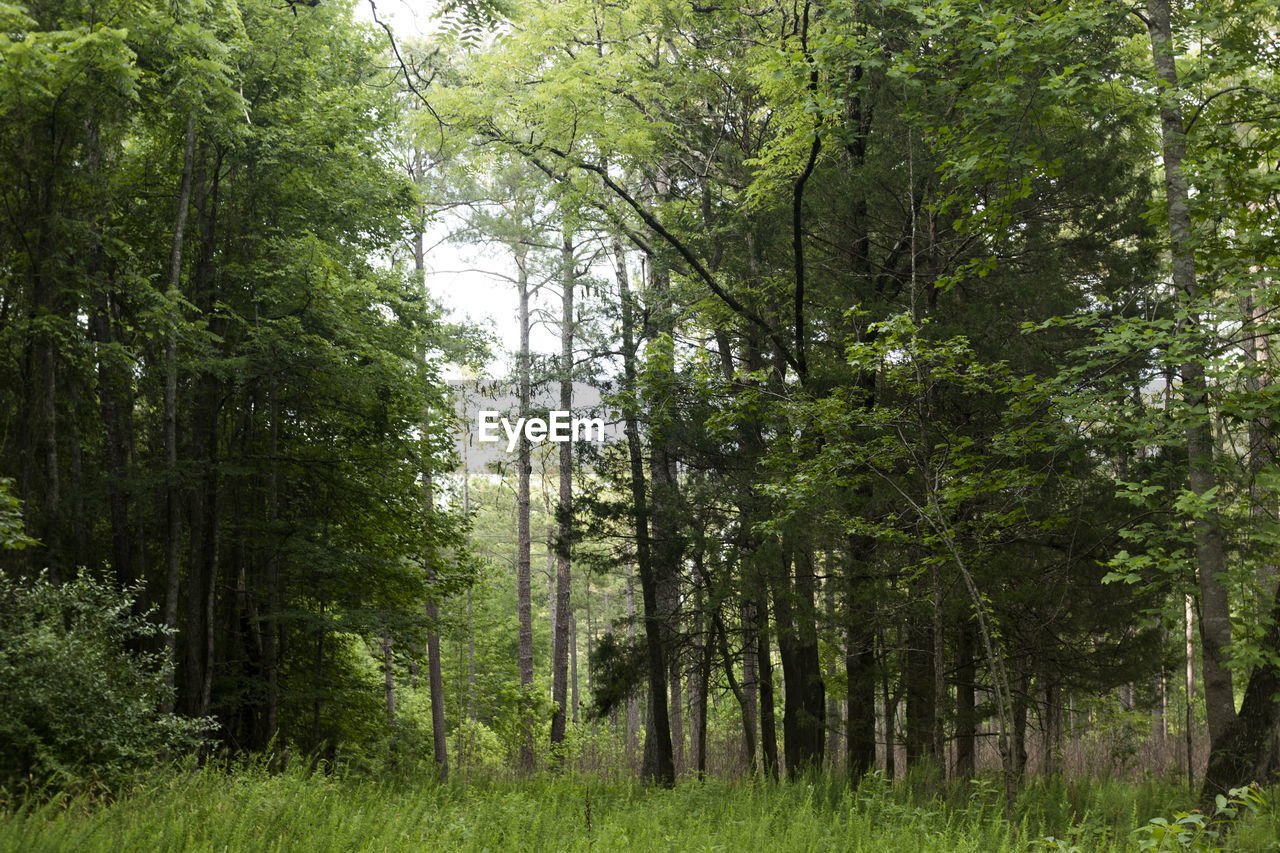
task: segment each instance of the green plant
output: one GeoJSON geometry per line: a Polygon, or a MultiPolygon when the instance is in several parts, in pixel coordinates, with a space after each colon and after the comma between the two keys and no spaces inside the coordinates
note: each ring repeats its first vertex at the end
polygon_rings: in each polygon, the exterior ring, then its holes
{"type": "Polygon", "coordinates": [[[131,643],[160,635],[163,630],[147,617],[134,614],[131,596],[83,573],[63,585],[54,585],[44,574],[32,581],[19,581],[0,572],[0,786],[47,783],[59,787],[94,782],[112,787],[132,772],[196,746],[212,726],[212,720],[183,718],[159,711],[170,690],[165,681],[162,654],[130,650],[131,643]]]}
{"type": "Polygon", "coordinates": [[[1225,825],[1239,818],[1243,811],[1255,812],[1266,802],[1261,790],[1251,787],[1232,788],[1227,795],[1217,794],[1213,816],[1208,816],[1199,811],[1176,812],[1172,821],[1162,817],[1154,817],[1145,825],[1133,831],[1140,851],[1162,851],[1173,850],[1213,852],[1227,849],[1220,845],[1225,825]]]}

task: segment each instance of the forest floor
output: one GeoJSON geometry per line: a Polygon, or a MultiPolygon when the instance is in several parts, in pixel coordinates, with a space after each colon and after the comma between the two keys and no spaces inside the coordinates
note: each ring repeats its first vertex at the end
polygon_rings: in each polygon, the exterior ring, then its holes
{"type": "Polygon", "coordinates": [[[779,784],[686,780],[672,790],[650,789],[635,783],[575,777],[435,782],[428,778],[350,776],[346,778],[292,771],[274,776],[254,767],[232,771],[171,772],[153,777],[112,799],[58,796],[32,804],[0,803],[0,851],[562,851],[876,851],[967,851],[997,853],[1001,851],[1280,850],[1280,791],[1228,834],[1198,830],[1199,816],[1176,823],[1189,809],[1186,787],[1171,783],[1035,781],[1026,790],[1010,815],[995,783],[990,779],[937,791],[872,779],[856,791],[828,780],[779,784]]]}

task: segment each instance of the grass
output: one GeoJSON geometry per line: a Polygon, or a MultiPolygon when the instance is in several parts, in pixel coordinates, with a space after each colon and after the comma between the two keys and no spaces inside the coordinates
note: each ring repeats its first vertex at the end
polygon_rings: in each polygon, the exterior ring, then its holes
{"type": "MultiPolygon", "coordinates": [[[[518,781],[496,779],[438,784],[427,777],[400,777],[378,780],[360,774],[344,778],[295,770],[273,775],[258,767],[234,770],[171,771],[145,780],[112,800],[59,796],[0,812],[0,850],[25,851],[454,851],[640,850],[651,851],[972,851],[984,853],[1031,850],[1126,851],[1138,849],[1132,831],[1152,818],[1186,807],[1187,795],[1169,784],[1038,781],[1028,787],[1012,817],[1006,817],[996,785],[982,782],[925,793],[920,786],[889,785],[873,778],[855,792],[835,781],[820,779],[781,785],[731,781],[683,782],[673,790],[651,789],[629,782],[604,782],[588,777],[539,777],[518,781]],[[1064,840],[1046,845],[1045,836],[1064,840]]],[[[1274,805],[1255,816],[1223,842],[1230,851],[1280,850],[1274,805]]]]}

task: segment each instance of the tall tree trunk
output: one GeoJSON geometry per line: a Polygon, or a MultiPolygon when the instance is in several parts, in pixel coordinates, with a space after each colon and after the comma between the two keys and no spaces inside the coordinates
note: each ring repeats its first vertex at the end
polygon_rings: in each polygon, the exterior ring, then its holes
{"type": "Polygon", "coordinates": [[[707,721],[709,682],[714,650],[712,639],[714,632],[710,625],[710,620],[705,612],[705,601],[699,611],[703,626],[699,634],[696,647],[698,654],[698,670],[695,677],[691,680],[691,703],[695,716],[693,733],[696,771],[700,780],[705,778],[707,767],[707,721]]]}
{"type": "MultiPolygon", "coordinates": [[[[906,663],[903,675],[906,705],[906,765],[908,769],[919,765],[927,759],[936,759],[933,750],[933,731],[936,699],[933,685],[934,657],[931,623],[917,608],[908,614],[905,632],[907,640],[906,663]]],[[[912,584],[912,598],[922,604],[929,602],[928,588],[921,577],[912,584]]]]}
{"type": "Polygon", "coordinates": [[[167,550],[165,596],[162,618],[167,629],[165,637],[165,652],[170,665],[165,678],[172,687],[172,668],[176,663],[180,570],[180,552],[182,533],[182,513],[177,454],[177,326],[179,310],[176,303],[181,277],[182,252],[190,200],[194,165],[196,118],[193,110],[187,118],[182,169],[168,273],[168,296],[174,303],[165,352],[164,431],[167,489],[167,550]]]}
{"type": "Polygon", "coordinates": [[[763,770],[766,776],[776,781],[779,776],[779,759],[778,755],[772,661],[768,612],[767,606],[759,603],[756,607],[757,623],[756,637],[757,645],[756,652],[759,675],[759,711],[761,735],[763,770]]]}
{"type": "Polygon", "coordinates": [[[745,685],[739,684],[734,671],[734,661],[728,646],[728,632],[724,624],[720,613],[716,612],[713,616],[713,636],[708,645],[713,646],[718,639],[719,650],[729,687],[740,707],[744,738],[743,737],[745,763],[753,778],[756,774],[756,732],[754,722],[754,700],[746,694],[745,685]]]}
{"type": "MultiPolygon", "coordinates": [[[[550,741],[553,747],[564,742],[567,713],[568,659],[571,611],[571,564],[573,442],[565,441],[559,444],[559,490],[557,510],[556,564],[552,679],[554,711],[551,722],[550,741]]],[[[574,250],[571,233],[566,228],[561,245],[561,284],[562,288],[560,377],[559,404],[562,411],[572,411],[573,399],[572,385],[574,325],[574,250]]]]}
{"type": "Polygon", "coordinates": [[[614,244],[614,252],[616,259],[622,318],[624,373],[628,399],[624,412],[625,427],[629,456],[636,545],[636,559],[640,578],[645,627],[651,711],[646,736],[642,774],[647,780],[665,786],[673,786],[675,779],[674,759],[667,703],[666,656],[658,599],[657,582],[650,552],[648,511],[644,472],[644,460],[634,399],[637,388],[637,353],[629,281],[620,245],[614,244]]]}
{"type": "MultiPolygon", "coordinates": [[[[517,480],[517,567],[518,665],[522,694],[521,706],[522,714],[518,765],[521,771],[528,773],[534,770],[534,756],[530,715],[533,681],[530,500],[531,456],[529,443],[522,430],[518,438],[517,480]]],[[[518,271],[520,346],[517,356],[518,396],[521,418],[529,411],[531,392],[529,288],[525,249],[521,247],[515,250],[518,271]]]]}
{"type": "Polygon", "coordinates": [[[820,666],[814,601],[815,575],[811,552],[795,543],[786,543],[783,547],[780,564],[781,571],[773,575],[773,596],[779,648],[784,677],[784,750],[788,778],[795,778],[808,771],[822,768],[825,739],[825,689],[820,666]],[[787,579],[794,576],[794,584],[787,579]]]}
{"type": "MultiPolygon", "coordinates": [[[[639,699],[635,691],[631,692],[627,702],[626,739],[626,751],[629,765],[634,763],[634,755],[638,739],[640,719],[639,699]]],[[[636,639],[636,613],[632,565],[629,560],[624,563],[625,575],[627,630],[629,644],[634,646],[636,639]]]]}
{"type": "Polygon", "coordinates": [[[889,648],[887,634],[883,631],[878,635],[880,652],[885,665],[881,667],[882,738],[885,746],[885,779],[893,780],[896,776],[897,762],[897,708],[899,697],[891,691],[891,677],[888,664],[889,648]]]}
{"type": "Polygon", "coordinates": [[[962,619],[958,625],[956,643],[957,674],[956,678],[957,700],[956,727],[956,753],[955,776],[961,779],[971,779],[976,773],[975,750],[977,734],[976,687],[976,668],[973,629],[970,619],[962,619]]]}
{"type": "Polygon", "coordinates": [[[578,673],[578,640],[576,620],[576,614],[571,612],[569,617],[570,633],[569,641],[570,663],[570,689],[571,721],[576,725],[579,721],[579,707],[580,703],[578,673]]]}
{"type": "Polygon", "coordinates": [[[391,744],[391,752],[394,757],[396,750],[396,739],[395,734],[397,725],[394,670],[392,649],[394,644],[389,633],[384,633],[382,641],[385,705],[388,726],[392,733],[391,744]]]}
{"type": "Polygon", "coordinates": [[[1194,666],[1194,646],[1193,601],[1192,596],[1188,595],[1184,599],[1185,657],[1185,680],[1184,727],[1188,788],[1194,791],[1195,782],[1194,765],[1194,745],[1193,732],[1195,717],[1193,706],[1195,691],[1194,666]]]}
{"type": "Polygon", "coordinates": [[[854,537],[850,544],[845,573],[847,591],[844,602],[845,660],[847,680],[846,769],[850,784],[855,784],[875,767],[876,749],[875,678],[875,637],[872,618],[876,599],[874,586],[866,576],[870,568],[870,557],[875,542],[868,537],[854,537]]]}
{"type": "MultiPolygon", "coordinates": [[[[278,742],[279,726],[278,720],[279,698],[279,615],[282,605],[280,574],[280,547],[272,547],[267,560],[266,572],[267,614],[264,627],[263,648],[263,664],[267,686],[265,718],[266,735],[273,745],[273,753],[278,757],[282,752],[283,744],[278,742]]],[[[268,518],[272,543],[280,536],[279,479],[279,404],[277,391],[273,386],[269,391],[269,448],[270,462],[268,480],[268,518]]]]}
{"type": "Polygon", "coordinates": [[[744,595],[742,607],[743,669],[743,727],[748,732],[747,755],[750,774],[754,779],[758,772],[757,762],[759,722],[759,668],[757,660],[758,643],[755,607],[750,598],[744,595]]]}
{"type": "MultiPolygon", "coordinates": [[[[840,698],[835,690],[830,690],[827,694],[826,721],[826,736],[825,753],[827,757],[827,769],[835,770],[840,752],[841,728],[843,723],[840,706],[840,698]]],[[[835,598],[836,574],[835,558],[829,548],[825,558],[826,578],[823,583],[824,603],[823,622],[828,625],[835,624],[836,610],[835,598]]],[[[837,675],[836,657],[832,656],[827,665],[824,674],[827,684],[833,683],[837,675]]],[[[839,637],[833,637],[833,643],[838,650],[840,646],[839,637]]]]}
{"type": "MultiPolygon", "coordinates": [[[[423,447],[422,472],[422,496],[424,512],[424,551],[423,556],[428,588],[428,595],[425,607],[427,622],[426,644],[428,660],[428,675],[432,722],[432,732],[434,759],[440,779],[445,779],[448,773],[447,736],[444,709],[445,704],[440,644],[438,598],[436,588],[438,555],[431,538],[431,523],[435,510],[433,486],[433,466],[429,445],[429,408],[424,402],[422,422],[420,426],[423,447]]],[[[419,209],[419,224],[414,233],[414,254],[415,276],[424,296],[426,295],[423,231],[425,227],[425,211],[419,209]]],[[[426,358],[426,340],[421,345],[420,358],[425,368],[426,358]]]]}
{"type": "MultiPolygon", "coordinates": [[[[1202,294],[1197,279],[1191,233],[1189,190],[1184,171],[1185,139],[1183,114],[1176,98],[1180,92],[1171,27],[1169,0],[1147,0],[1147,21],[1155,71],[1163,83],[1159,111],[1173,282],[1185,305],[1194,311],[1202,294]]],[[[1222,574],[1227,566],[1218,514],[1212,507],[1193,520],[1200,596],[1200,629],[1206,709],[1211,753],[1217,750],[1236,721],[1232,675],[1227,666],[1227,651],[1231,643],[1230,608],[1222,574]]],[[[1209,331],[1199,327],[1199,318],[1193,313],[1187,333],[1199,342],[1181,368],[1183,398],[1188,410],[1186,434],[1190,489],[1196,496],[1205,496],[1215,489],[1214,446],[1204,364],[1201,360],[1209,331]]]]}
{"type": "Polygon", "coordinates": [[[104,451],[106,466],[109,520],[111,532],[111,554],[112,568],[118,585],[123,589],[132,584],[136,576],[134,570],[126,483],[129,437],[132,430],[133,394],[132,380],[123,358],[115,349],[114,316],[112,301],[103,281],[95,278],[90,319],[90,330],[97,345],[99,393],[99,404],[104,430],[104,451]]]}

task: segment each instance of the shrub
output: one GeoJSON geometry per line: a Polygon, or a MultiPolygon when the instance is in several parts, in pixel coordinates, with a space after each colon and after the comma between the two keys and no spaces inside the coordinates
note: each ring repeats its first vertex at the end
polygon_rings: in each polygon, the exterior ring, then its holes
{"type": "Polygon", "coordinates": [[[45,784],[63,787],[95,782],[111,787],[128,774],[195,747],[212,725],[211,720],[183,718],[159,710],[168,695],[162,654],[129,650],[130,642],[160,635],[163,630],[147,618],[133,614],[131,596],[84,574],[63,585],[54,585],[43,575],[32,581],[19,581],[0,572],[0,785],[45,784]]]}

